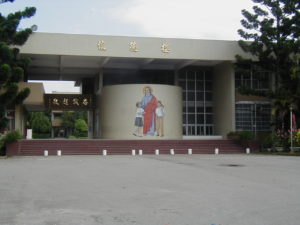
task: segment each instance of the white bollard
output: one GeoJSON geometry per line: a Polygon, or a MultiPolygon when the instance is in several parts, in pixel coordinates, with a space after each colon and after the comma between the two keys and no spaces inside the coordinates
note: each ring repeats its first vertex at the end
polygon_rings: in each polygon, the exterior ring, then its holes
{"type": "Polygon", "coordinates": [[[132,154],[133,156],[136,155],[136,150],[132,150],[132,154]]]}
{"type": "Polygon", "coordinates": [[[27,129],[27,132],[26,139],[32,139],[32,129],[27,129]]]}
{"type": "Polygon", "coordinates": [[[218,155],[219,153],[219,149],[217,148],[215,148],[215,155],[218,155]]]}
{"type": "Polygon", "coordinates": [[[188,155],[192,155],[192,149],[188,149],[188,155]]]}
{"type": "Polygon", "coordinates": [[[44,150],[44,156],[48,156],[48,150],[44,150]]]}
{"type": "Polygon", "coordinates": [[[61,156],[62,155],[62,151],[61,150],[57,150],[57,156],[61,156]]]}
{"type": "Polygon", "coordinates": [[[102,152],[102,155],[105,156],[107,155],[107,150],[104,149],[102,152]]]}
{"type": "Polygon", "coordinates": [[[250,154],[250,148],[246,148],[246,154],[250,154]]]}
{"type": "Polygon", "coordinates": [[[155,155],[159,155],[159,150],[157,148],[155,151],[155,155]]]}
{"type": "Polygon", "coordinates": [[[139,150],[139,155],[143,155],[143,150],[139,150]]]}
{"type": "Polygon", "coordinates": [[[170,153],[171,155],[175,155],[174,149],[170,149],[170,153]]]}

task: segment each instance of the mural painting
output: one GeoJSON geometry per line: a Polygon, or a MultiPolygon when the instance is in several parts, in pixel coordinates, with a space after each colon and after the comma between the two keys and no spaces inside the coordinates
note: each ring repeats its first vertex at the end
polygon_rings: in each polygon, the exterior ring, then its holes
{"type": "Polygon", "coordinates": [[[164,106],[162,102],[156,98],[153,94],[153,89],[149,86],[144,86],[143,91],[144,95],[141,101],[136,103],[136,110],[135,125],[136,129],[133,135],[140,137],[146,136],[151,135],[149,136],[154,136],[154,135],[162,137],[164,136],[163,122],[164,114],[165,114],[164,110],[164,106]]]}

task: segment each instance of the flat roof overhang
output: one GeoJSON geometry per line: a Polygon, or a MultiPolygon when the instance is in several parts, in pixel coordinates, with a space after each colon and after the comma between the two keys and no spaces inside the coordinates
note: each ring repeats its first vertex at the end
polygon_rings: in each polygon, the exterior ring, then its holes
{"type": "Polygon", "coordinates": [[[76,81],[81,78],[93,77],[97,74],[99,74],[100,69],[120,69],[143,70],[178,70],[187,66],[214,66],[222,61],[187,60],[179,59],[172,59],[130,58],[97,57],[89,56],[73,56],[51,55],[44,55],[22,54],[25,56],[30,57],[32,61],[28,70],[28,80],[55,80],[76,81]]]}
{"type": "Polygon", "coordinates": [[[22,55],[30,57],[32,60],[29,70],[29,80],[70,80],[75,81],[83,77],[92,77],[99,73],[101,68],[132,69],[155,69],[178,70],[187,66],[213,66],[224,61],[235,61],[235,54],[245,55],[238,45],[236,41],[197,40],[193,39],[158,38],[113,36],[85,35],[42,33],[33,33],[28,40],[20,49],[22,55]],[[167,44],[170,51],[165,53],[162,49],[162,44],[167,44]],[[130,50],[130,43],[135,42],[137,51],[130,50]],[[104,50],[99,49],[99,41],[103,41],[104,50]]]}

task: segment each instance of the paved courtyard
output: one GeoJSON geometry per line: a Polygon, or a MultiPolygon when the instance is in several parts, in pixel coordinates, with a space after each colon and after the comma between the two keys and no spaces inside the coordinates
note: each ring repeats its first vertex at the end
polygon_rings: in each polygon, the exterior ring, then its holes
{"type": "Polygon", "coordinates": [[[300,157],[263,156],[253,155],[178,155],[174,156],[166,155],[154,156],[86,156],[16,157],[5,159],[0,159],[0,225],[89,225],[100,224],[109,225],[113,224],[132,225],[270,225],[295,225],[300,223],[300,157]]]}

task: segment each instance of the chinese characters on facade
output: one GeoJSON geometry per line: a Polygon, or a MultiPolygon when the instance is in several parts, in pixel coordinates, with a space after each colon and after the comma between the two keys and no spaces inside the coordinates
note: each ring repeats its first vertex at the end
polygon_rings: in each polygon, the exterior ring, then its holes
{"type": "MultiPolygon", "coordinates": [[[[131,41],[129,44],[129,51],[134,52],[139,52],[139,49],[137,43],[135,41],[131,41]]],[[[99,52],[100,51],[105,51],[108,49],[105,46],[105,44],[104,40],[99,40],[97,44],[99,52]]],[[[168,43],[162,43],[161,48],[160,48],[163,53],[167,53],[171,52],[171,50],[168,43]]]]}
{"type": "Polygon", "coordinates": [[[48,104],[47,107],[55,109],[68,109],[73,110],[88,109],[93,108],[93,96],[91,95],[76,95],[50,94],[46,94],[45,97],[46,98],[45,102],[48,104]]]}

